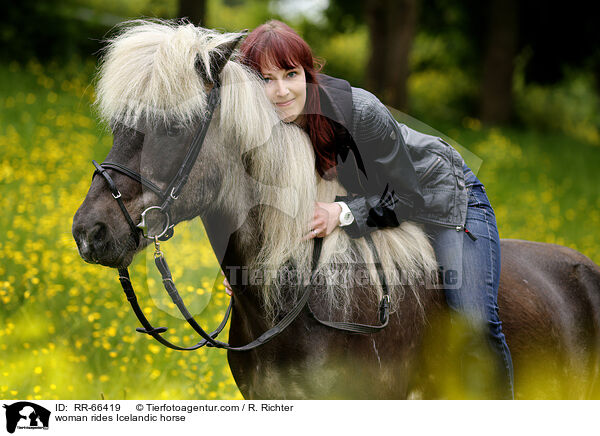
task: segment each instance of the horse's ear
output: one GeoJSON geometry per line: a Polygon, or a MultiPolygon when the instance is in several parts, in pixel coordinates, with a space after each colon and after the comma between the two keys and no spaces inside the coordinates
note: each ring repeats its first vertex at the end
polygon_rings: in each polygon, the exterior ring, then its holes
{"type": "MultiPolygon", "coordinates": [[[[210,76],[215,80],[219,77],[223,69],[233,53],[233,52],[242,39],[246,36],[249,30],[245,30],[240,32],[239,36],[219,46],[210,53],[210,76]]],[[[207,82],[211,81],[202,62],[198,59],[196,63],[196,67],[199,73],[206,83],[207,82]]]]}

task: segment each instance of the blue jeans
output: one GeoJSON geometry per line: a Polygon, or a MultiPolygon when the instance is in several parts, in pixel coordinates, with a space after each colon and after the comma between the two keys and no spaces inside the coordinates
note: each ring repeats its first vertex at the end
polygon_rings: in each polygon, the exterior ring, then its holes
{"type": "MultiPolygon", "coordinates": [[[[468,204],[465,228],[478,239],[474,240],[463,231],[438,226],[428,225],[426,230],[430,236],[444,280],[443,285],[447,303],[455,315],[467,321],[467,325],[474,331],[483,332],[488,344],[488,353],[496,363],[495,371],[497,383],[494,396],[509,399],[514,399],[512,359],[502,329],[497,302],[497,298],[500,275],[500,244],[495,215],[487,196],[483,185],[466,165],[462,168],[465,174],[465,183],[468,194],[468,204]]],[[[478,350],[467,350],[476,354],[478,350]]],[[[469,373],[463,377],[469,378],[469,373]]]]}

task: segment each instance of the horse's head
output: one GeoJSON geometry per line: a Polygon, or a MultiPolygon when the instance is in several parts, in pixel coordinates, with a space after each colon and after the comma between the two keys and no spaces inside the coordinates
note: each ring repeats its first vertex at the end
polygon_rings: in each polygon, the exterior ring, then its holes
{"type": "MultiPolygon", "coordinates": [[[[211,204],[219,190],[210,188],[221,183],[218,169],[224,166],[219,163],[227,158],[222,150],[216,150],[222,135],[217,120],[209,123],[209,92],[219,81],[220,75],[240,38],[239,34],[221,35],[198,29],[191,25],[175,26],[144,22],[142,26],[132,26],[110,43],[100,74],[98,97],[100,112],[111,124],[113,136],[113,146],[105,160],[113,165],[101,168],[107,173],[96,172],[86,198],[74,216],[72,231],[81,256],[85,261],[113,267],[127,267],[135,254],[150,243],[136,227],[140,223],[143,212],[151,206],[163,206],[172,193],[172,183],[177,177],[193,142],[204,125],[209,126],[198,157],[191,162],[186,181],[169,201],[168,213],[170,225],[197,216],[204,206],[211,204]],[[142,184],[136,177],[135,172],[146,181],[142,184]]],[[[167,215],[154,209],[146,215],[147,234],[158,235],[166,224],[167,215]]]]}

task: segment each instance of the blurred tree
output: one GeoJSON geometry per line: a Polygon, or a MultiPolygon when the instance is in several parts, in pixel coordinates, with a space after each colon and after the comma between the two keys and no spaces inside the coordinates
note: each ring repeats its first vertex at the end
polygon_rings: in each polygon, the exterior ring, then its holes
{"type": "Polygon", "coordinates": [[[557,0],[530,0],[519,4],[520,14],[519,30],[520,34],[520,48],[529,47],[531,54],[525,70],[525,81],[543,84],[555,84],[565,77],[565,67],[587,67],[600,73],[600,33],[598,29],[598,18],[600,14],[600,5],[596,2],[590,2],[583,0],[572,0],[567,3],[557,0]]]}
{"type": "Polygon", "coordinates": [[[367,87],[382,98],[386,103],[402,110],[406,110],[407,102],[407,80],[409,73],[409,57],[417,25],[417,0],[367,0],[365,4],[371,44],[371,51],[367,68],[367,87]]]}
{"type": "Polygon", "coordinates": [[[487,35],[487,41],[483,58],[483,75],[481,85],[481,118],[483,122],[490,124],[499,124],[508,122],[511,116],[513,107],[512,102],[514,63],[518,40],[518,9],[517,0],[490,0],[487,22],[489,23],[487,35]]]}
{"type": "Polygon", "coordinates": [[[177,15],[180,19],[186,17],[192,23],[196,25],[200,25],[203,27],[208,27],[206,21],[207,11],[206,13],[207,0],[179,0],[178,5],[177,15]]]}
{"type": "Polygon", "coordinates": [[[88,55],[97,51],[100,47],[99,41],[109,28],[111,27],[97,20],[84,18],[75,2],[71,0],[49,0],[42,2],[35,0],[21,0],[17,2],[8,2],[0,15],[0,59],[12,59],[24,62],[33,57],[43,61],[51,59],[66,59],[78,54],[88,55]]]}
{"type": "Polygon", "coordinates": [[[324,13],[327,23],[326,29],[328,33],[346,33],[355,32],[357,28],[365,23],[365,14],[364,1],[358,0],[330,0],[327,8],[324,13]]]}
{"type": "Polygon", "coordinates": [[[419,0],[369,0],[365,1],[349,0],[331,0],[325,14],[329,24],[329,35],[338,32],[354,32],[361,24],[366,22],[369,30],[370,42],[369,58],[366,71],[366,87],[381,98],[385,103],[400,109],[406,109],[407,103],[407,90],[406,83],[409,73],[409,57],[417,25],[417,4],[419,0]]]}
{"type": "Polygon", "coordinates": [[[515,59],[520,55],[527,54],[523,70],[525,83],[534,83],[548,85],[560,83],[571,68],[585,68],[596,74],[596,86],[600,85],[600,34],[597,30],[598,3],[581,0],[573,0],[566,4],[560,0],[529,0],[523,3],[512,0],[465,0],[458,2],[447,0],[421,0],[423,13],[419,16],[419,27],[424,31],[445,39],[452,38],[458,29],[465,37],[467,48],[447,45],[450,55],[455,57],[457,64],[466,69],[475,81],[480,84],[479,101],[480,118],[490,123],[504,123],[510,121],[514,110],[512,97],[515,59]]]}

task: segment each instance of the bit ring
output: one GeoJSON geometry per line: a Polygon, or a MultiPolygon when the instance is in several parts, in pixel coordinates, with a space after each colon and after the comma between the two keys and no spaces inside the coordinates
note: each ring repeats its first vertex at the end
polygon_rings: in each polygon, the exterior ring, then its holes
{"type": "Polygon", "coordinates": [[[151,206],[144,210],[141,215],[141,221],[136,227],[140,228],[142,232],[143,237],[155,241],[159,238],[166,234],[169,229],[170,222],[170,218],[168,212],[164,211],[160,206],[151,206]],[[153,210],[157,210],[165,215],[165,226],[162,232],[156,235],[152,235],[148,234],[148,225],[146,222],[146,214],[153,210]]]}

